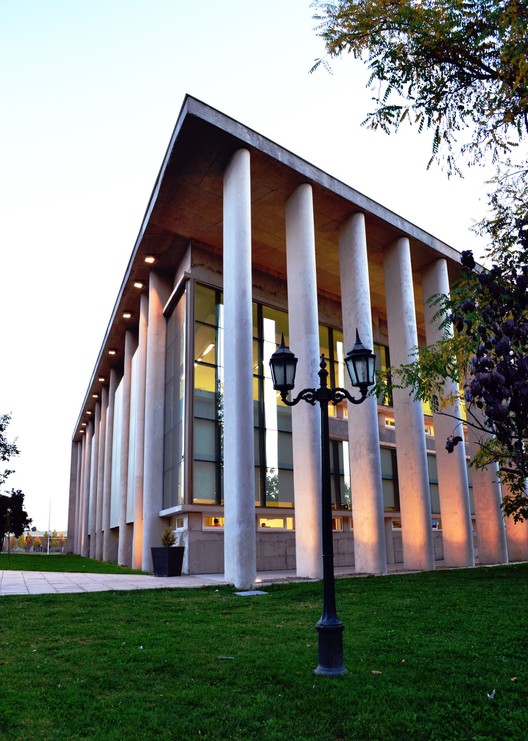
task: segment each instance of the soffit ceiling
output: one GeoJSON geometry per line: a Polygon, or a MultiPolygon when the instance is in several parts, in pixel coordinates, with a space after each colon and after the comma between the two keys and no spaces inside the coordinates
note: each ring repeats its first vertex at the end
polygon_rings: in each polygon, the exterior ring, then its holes
{"type": "Polygon", "coordinates": [[[99,377],[108,378],[110,367],[122,364],[125,330],[138,325],[140,291],[132,286],[137,279],[147,285],[149,267],[143,262],[146,255],[155,255],[157,269],[172,274],[191,241],[204,244],[221,254],[223,221],[223,173],[234,152],[242,146],[251,151],[252,250],[254,267],[286,279],[285,203],[299,184],[309,182],[313,188],[318,291],[339,300],[338,231],[344,220],[354,212],[361,211],[366,215],[371,297],[382,316],[385,311],[383,261],[384,250],[398,237],[408,236],[410,241],[419,327],[423,325],[422,299],[420,284],[421,271],[440,255],[447,257],[451,278],[458,272],[458,252],[349,187],[235,121],[188,96],[185,101],[152,195],[114,309],[81,411],[81,418],[92,402],[93,394],[100,391],[99,377]],[[123,311],[132,312],[132,320],[123,320],[123,311]],[[108,356],[108,349],[115,349],[116,355],[108,356]]]}

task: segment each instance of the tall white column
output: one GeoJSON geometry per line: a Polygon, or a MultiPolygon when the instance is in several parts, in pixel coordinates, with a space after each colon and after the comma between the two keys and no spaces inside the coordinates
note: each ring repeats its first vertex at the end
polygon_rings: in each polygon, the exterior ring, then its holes
{"type": "Polygon", "coordinates": [[[93,423],[91,420],[87,426],[85,435],[86,439],[85,450],[84,469],[82,497],[82,520],[81,535],[80,552],[83,557],[89,557],[90,552],[89,535],[90,492],[90,487],[92,463],[92,453],[93,423]]]}
{"type": "Polygon", "coordinates": [[[143,481],[144,447],[146,372],[147,333],[148,311],[148,299],[146,294],[142,294],[140,300],[140,310],[138,336],[137,391],[137,422],[135,452],[134,515],[133,544],[132,549],[132,567],[136,569],[142,569],[143,510],[143,481]]]}
{"type": "Polygon", "coordinates": [[[70,479],[68,509],[67,544],[67,550],[75,552],[74,548],[76,524],[76,511],[79,492],[79,488],[81,461],[82,443],[77,443],[72,441],[71,451],[70,472],[70,479]]]}
{"type": "Polygon", "coordinates": [[[90,489],[89,522],[89,531],[90,535],[89,542],[89,557],[95,560],[96,530],[96,516],[97,484],[98,458],[99,447],[100,427],[101,411],[100,402],[98,401],[95,406],[94,423],[94,434],[92,443],[91,460],[90,489]]]}
{"type": "Polygon", "coordinates": [[[131,330],[126,330],[125,335],[124,366],[123,375],[123,393],[120,456],[121,454],[120,477],[119,535],[118,564],[127,566],[131,564],[130,554],[131,542],[131,529],[127,524],[128,467],[129,451],[130,423],[131,393],[131,370],[132,358],[135,348],[135,340],[131,330]]]}
{"type": "MultiPolygon", "coordinates": [[[[357,573],[384,574],[388,568],[385,541],[384,510],[376,397],[369,397],[359,406],[348,405],[348,427],[354,537],[355,569],[357,573]]],[[[365,347],[373,349],[373,340],[365,218],[363,214],[358,213],[351,216],[343,225],[340,232],[339,243],[341,286],[341,297],[345,348],[346,352],[354,345],[356,328],[365,347]]]]}
{"type": "Polygon", "coordinates": [[[85,428],[81,443],[81,454],[79,478],[76,503],[75,522],[74,551],[75,554],[80,555],[82,547],[83,506],[84,479],[85,455],[87,436],[85,428]]]}
{"type": "MultiPolygon", "coordinates": [[[[422,403],[413,400],[407,389],[394,389],[393,398],[395,416],[398,472],[404,560],[405,568],[426,570],[435,568],[432,534],[431,509],[422,403]]],[[[411,260],[409,240],[404,237],[392,244],[385,254],[384,267],[389,344],[391,365],[398,366],[412,360],[412,351],[418,344],[411,260]]]]}
{"type": "MultiPolygon", "coordinates": [[[[501,491],[496,464],[491,464],[483,469],[472,468],[472,483],[479,559],[479,564],[508,563],[508,554],[504,518],[500,507],[501,499],[501,491]]],[[[468,451],[472,459],[478,451],[478,443],[483,435],[472,427],[468,425],[468,451]]],[[[473,409],[473,413],[479,410],[473,409]]]]}
{"type": "Polygon", "coordinates": [[[143,525],[142,560],[142,568],[146,571],[152,571],[151,546],[160,546],[160,540],[163,529],[163,523],[159,516],[162,505],[163,478],[164,436],[165,361],[166,349],[166,323],[163,313],[163,309],[170,295],[171,287],[156,271],[151,271],[149,281],[148,329],[147,336],[144,453],[143,525]]]}
{"type": "MultiPolygon", "coordinates": [[[[528,521],[515,522],[511,515],[505,518],[505,524],[507,541],[507,545],[509,561],[524,561],[528,560],[528,521]]],[[[507,495],[509,490],[506,486],[502,486],[502,494],[507,495]]]]}
{"type": "Polygon", "coordinates": [[[114,414],[115,406],[115,393],[117,386],[117,374],[115,370],[111,369],[109,378],[108,403],[106,418],[104,468],[103,498],[102,509],[103,548],[102,557],[103,561],[110,561],[115,553],[117,557],[117,535],[110,530],[111,498],[112,463],[113,455],[114,414]]]}
{"type": "MultiPolygon", "coordinates": [[[[286,229],[289,337],[290,348],[298,358],[295,393],[305,388],[316,388],[320,385],[318,375],[320,356],[314,222],[312,189],[309,184],[301,184],[292,194],[286,204],[286,229]]],[[[296,570],[299,576],[317,578],[322,577],[321,494],[321,429],[319,409],[301,401],[297,406],[292,408],[292,431],[295,513],[296,570]]]]}
{"type": "Polygon", "coordinates": [[[235,153],[224,174],[223,243],[224,350],[224,540],[225,579],[240,589],[250,588],[255,583],[256,573],[255,488],[253,409],[252,337],[251,209],[250,174],[250,152],[241,148],[235,153]]]}
{"type": "Polygon", "coordinates": [[[107,409],[108,403],[108,391],[106,387],[103,387],[101,395],[101,408],[100,431],[98,441],[97,489],[95,527],[95,558],[102,561],[103,553],[103,533],[102,529],[103,515],[104,470],[105,462],[106,422],[107,409]]]}
{"type": "MultiPolygon", "coordinates": [[[[461,403],[457,400],[443,410],[444,414],[433,414],[435,435],[442,532],[445,565],[451,567],[474,566],[473,538],[466,463],[466,453],[464,441],[458,444],[450,454],[445,448],[445,442],[449,436],[455,434],[463,438],[463,423],[456,420],[461,418],[461,403]]],[[[443,338],[444,332],[440,325],[439,319],[435,319],[436,307],[428,303],[428,299],[437,294],[449,295],[450,290],[446,259],[439,259],[429,266],[424,274],[422,284],[424,300],[424,312],[427,344],[431,345],[443,338]]],[[[457,398],[458,390],[456,384],[449,378],[445,380],[444,393],[457,398]]]]}

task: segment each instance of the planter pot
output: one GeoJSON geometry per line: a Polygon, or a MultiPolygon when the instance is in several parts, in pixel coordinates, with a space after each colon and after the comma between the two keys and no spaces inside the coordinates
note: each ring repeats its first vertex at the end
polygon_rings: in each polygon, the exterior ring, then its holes
{"type": "Polygon", "coordinates": [[[160,577],[165,577],[180,576],[181,574],[184,551],[184,546],[175,546],[170,548],[160,547],[151,547],[153,570],[154,575],[160,577]]]}

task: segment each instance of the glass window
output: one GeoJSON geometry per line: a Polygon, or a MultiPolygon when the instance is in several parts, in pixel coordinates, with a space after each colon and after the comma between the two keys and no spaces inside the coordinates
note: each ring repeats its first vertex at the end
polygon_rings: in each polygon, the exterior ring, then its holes
{"type": "Polygon", "coordinates": [[[222,495],[223,398],[223,315],[220,292],[197,284],[195,288],[194,357],[194,412],[193,435],[193,482],[191,500],[195,503],[220,504],[222,495]]]}
{"type": "Polygon", "coordinates": [[[294,517],[259,516],[258,519],[258,525],[259,529],[269,529],[294,530],[294,517]]]}
{"type": "Polygon", "coordinates": [[[395,449],[382,447],[380,450],[380,454],[382,474],[382,484],[384,504],[385,511],[399,511],[399,496],[397,470],[397,461],[395,449]]]}
{"type": "Polygon", "coordinates": [[[164,446],[163,508],[167,508],[184,503],[184,477],[185,455],[184,425],[185,417],[185,384],[186,372],[185,363],[186,341],[186,292],[179,300],[167,322],[167,338],[165,372],[164,446]]]}
{"type": "MultiPolygon", "coordinates": [[[[375,364],[375,372],[386,371],[390,366],[389,351],[387,347],[379,344],[374,344],[374,352],[376,357],[375,364]]],[[[384,396],[380,395],[378,398],[378,404],[385,406],[392,406],[392,399],[390,395],[384,396]]]]}
{"type": "Polygon", "coordinates": [[[222,529],[224,526],[224,517],[220,516],[203,516],[203,529],[207,529],[211,528],[218,529],[222,529]]]}
{"type": "Polygon", "coordinates": [[[193,467],[193,502],[196,504],[216,504],[218,491],[217,488],[217,476],[216,465],[213,463],[195,460],[193,467]]]}
{"type": "Polygon", "coordinates": [[[203,322],[215,326],[216,324],[217,315],[215,291],[213,289],[197,284],[195,286],[195,307],[194,312],[195,320],[203,322]]]}
{"type": "Polygon", "coordinates": [[[440,505],[438,481],[438,477],[436,456],[432,454],[428,454],[427,457],[431,504],[431,511],[435,514],[440,514],[440,505]]]}

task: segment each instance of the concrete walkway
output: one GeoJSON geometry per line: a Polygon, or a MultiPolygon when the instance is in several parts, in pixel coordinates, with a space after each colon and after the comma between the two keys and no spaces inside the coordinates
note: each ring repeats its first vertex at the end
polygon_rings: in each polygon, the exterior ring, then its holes
{"type": "Polygon", "coordinates": [[[196,587],[216,585],[223,582],[223,574],[218,575],[206,576],[196,575],[167,578],[148,575],[69,573],[57,572],[7,571],[0,571],[0,596],[94,592],[98,591],[196,587]]]}
{"type": "MultiPolygon", "coordinates": [[[[94,592],[100,591],[173,588],[196,588],[205,586],[226,585],[224,574],[184,575],[177,577],[157,577],[150,575],[108,574],[0,570],[0,596],[94,592]]],[[[269,572],[258,572],[254,588],[259,589],[267,584],[288,581],[308,581],[296,576],[295,571],[271,571],[269,572]]],[[[335,577],[356,576],[353,567],[335,567],[335,577]]],[[[390,571],[398,571],[403,567],[400,565],[388,567],[390,571]]]]}

